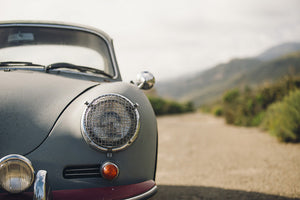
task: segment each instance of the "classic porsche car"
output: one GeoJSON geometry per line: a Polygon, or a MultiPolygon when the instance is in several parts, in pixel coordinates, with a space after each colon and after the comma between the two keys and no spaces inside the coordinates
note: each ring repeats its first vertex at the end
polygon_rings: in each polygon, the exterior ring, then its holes
{"type": "Polygon", "coordinates": [[[141,89],[149,89],[154,86],[155,79],[150,72],[145,71],[138,75],[137,81],[129,83],[123,82],[118,67],[111,38],[103,32],[93,28],[69,24],[44,22],[1,22],[0,27],[0,81],[1,85],[0,100],[0,199],[29,199],[44,200],[52,199],[56,200],[77,199],[101,200],[110,199],[147,199],[157,191],[155,180],[157,153],[157,127],[155,115],[151,105],[141,89]]]}

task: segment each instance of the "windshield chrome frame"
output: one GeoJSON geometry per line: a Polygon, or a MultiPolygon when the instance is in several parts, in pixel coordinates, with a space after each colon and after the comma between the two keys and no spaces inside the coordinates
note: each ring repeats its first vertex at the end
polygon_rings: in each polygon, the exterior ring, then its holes
{"type": "MultiPolygon", "coordinates": [[[[97,36],[103,39],[107,46],[110,58],[114,72],[114,77],[113,75],[112,79],[117,80],[122,80],[121,77],[117,63],[112,40],[107,34],[100,30],[90,27],[84,27],[80,25],[66,24],[54,22],[4,22],[0,22],[0,28],[3,27],[35,27],[48,28],[67,29],[72,30],[81,31],[96,35],[97,36]]],[[[95,77],[99,77],[100,78],[99,76],[95,75],[95,77]]]]}

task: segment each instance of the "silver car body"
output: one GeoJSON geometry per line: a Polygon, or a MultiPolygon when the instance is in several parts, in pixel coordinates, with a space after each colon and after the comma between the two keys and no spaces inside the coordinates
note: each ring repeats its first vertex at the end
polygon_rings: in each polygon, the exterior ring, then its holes
{"type": "MultiPolygon", "coordinates": [[[[62,191],[82,189],[119,187],[137,184],[155,179],[157,150],[157,126],[154,112],[146,96],[136,85],[122,82],[113,47],[112,39],[102,31],[87,27],[50,22],[6,22],[0,24],[0,29],[10,27],[34,27],[73,30],[95,35],[102,38],[106,42],[114,70],[114,75],[110,77],[60,70],[47,71],[43,70],[31,70],[23,67],[18,70],[18,66],[0,67],[0,81],[1,85],[0,100],[0,158],[12,154],[22,155],[31,161],[36,173],[40,170],[46,171],[48,179],[47,186],[51,187],[52,191],[62,191]],[[127,98],[136,105],[139,115],[140,126],[136,140],[125,149],[115,152],[107,152],[91,147],[82,136],[82,117],[89,103],[100,96],[106,94],[116,94],[127,98]],[[68,168],[75,169],[76,167],[85,169],[91,166],[100,166],[106,162],[111,162],[117,165],[119,169],[119,176],[113,180],[106,180],[98,174],[94,177],[85,175],[74,177],[66,175],[68,168]]],[[[134,196],[138,199],[150,196],[156,191],[155,183],[150,190],[134,196]]],[[[10,195],[5,191],[0,189],[0,195],[10,195]]],[[[32,185],[27,191],[32,193],[34,189],[32,185]]],[[[103,194],[98,194],[98,199],[103,194]]],[[[21,198],[25,194],[19,194],[21,198]]]]}

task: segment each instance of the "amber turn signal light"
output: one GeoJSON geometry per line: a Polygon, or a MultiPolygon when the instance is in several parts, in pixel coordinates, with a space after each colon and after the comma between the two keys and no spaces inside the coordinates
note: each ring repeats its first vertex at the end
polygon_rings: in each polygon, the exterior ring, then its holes
{"type": "Polygon", "coordinates": [[[115,164],[110,162],[107,162],[103,164],[101,168],[101,173],[102,177],[108,180],[112,180],[116,178],[118,176],[119,172],[119,168],[115,164]]]}

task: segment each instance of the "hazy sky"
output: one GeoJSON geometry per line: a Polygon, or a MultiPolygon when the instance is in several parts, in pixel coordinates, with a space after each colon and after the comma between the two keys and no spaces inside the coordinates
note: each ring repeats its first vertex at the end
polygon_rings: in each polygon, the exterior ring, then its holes
{"type": "Polygon", "coordinates": [[[151,71],[159,81],[185,74],[201,71],[221,62],[225,62],[233,58],[255,56],[270,47],[284,42],[295,41],[300,42],[300,0],[86,0],[82,1],[70,0],[0,0],[1,9],[0,20],[50,20],[77,23],[96,27],[108,33],[114,40],[118,61],[124,80],[128,81],[135,78],[137,73],[143,70],[151,71]]]}

